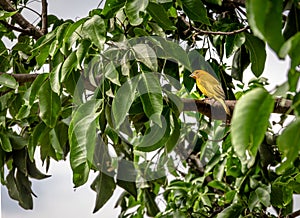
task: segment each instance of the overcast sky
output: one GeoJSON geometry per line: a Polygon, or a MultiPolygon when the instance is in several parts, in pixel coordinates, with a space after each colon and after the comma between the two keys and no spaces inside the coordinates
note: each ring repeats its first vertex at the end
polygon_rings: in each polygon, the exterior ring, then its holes
{"type": "MultiPolygon", "coordinates": [[[[39,197],[34,200],[34,209],[31,211],[27,211],[18,206],[17,202],[8,198],[7,189],[1,186],[1,196],[2,218],[74,218],[80,217],[89,218],[95,217],[108,218],[116,218],[119,213],[120,209],[114,209],[114,205],[121,191],[120,189],[116,189],[114,197],[96,214],[92,214],[96,195],[89,187],[92,181],[93,180],[89,180],[86,185],[75,190],[73,188],[71,171],[70,166],[68,161],[64,162],[56,162],[52,161],[49,173],[53,177],[39,181],[33,180],[33,184],[32,186],[34,193],[39,197]]],[[[61,18],[77,19],[87,15],[90,10],[96,7],[100,1],[94,0],[49,0],[49,12],[61,18]]],[[[289,63],[287,60],[283,61],[278,60],[277,57],[269,52],[265,69],[263,76],[268,78],[271,84],[269,90],[282,83],[287,80],[287,70],[289,63]]],[[[245,78],[246,81],[254,77],[250,72],[245,78]]],[[[35,6],[39,7],[39,3],[35,2],[35,6]]]]}

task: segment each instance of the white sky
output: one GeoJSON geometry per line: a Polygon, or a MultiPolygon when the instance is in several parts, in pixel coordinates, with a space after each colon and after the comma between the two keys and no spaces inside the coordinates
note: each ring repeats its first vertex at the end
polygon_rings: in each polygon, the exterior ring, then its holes
{"type": "MultiPolygon", "coordinates": [[[[92,181],[91,179],[84,186],[79,188],[74,191],[73,189],[71,169],[68,161],[64,162],[56,162],[52,161],[49,173],[53,177],[39,181],[33,180],[33,184],[32,187],[35,194],[37,194],[38,198],[34,200],[34,209],[27,211],[18,206],[17,202],[9,198],[7,193],[7,189],[1,186],[1,196],[2,218],[74,218],[80,217],[91,218],[97,217],[108,218],[118,217],[120,209],[114,209],[115,203],[122,189],[116,189],[114,197],[98,212],[92,215],[96,195],[89,187],[92,181]]],[[[100,1],[92,0],[66,0],[62,1],[56,0],[49,0],[49,13],[54,14],[60,18],[69,19],[77,19],[87,15],[90,9],[96,8],[100,1]]],[[[287,71],[289,64],[288,60],[283,61],[278,59],[272,52],[268,52],[267,60],[263,76],[269,79],[269,83],[271,84],[268,89],[271,90],[277,85],[281,84],[287,80],[287,71]]],[[[253,74],[249,73],[245,75],[245,81],[249,81],[249,79],[254,78],[253,74]]],[[[39,7],[39,3],[37,2],[32,3],[39,7]]],[[[300,207],[298,204],[295,209],[300,207]]]]}

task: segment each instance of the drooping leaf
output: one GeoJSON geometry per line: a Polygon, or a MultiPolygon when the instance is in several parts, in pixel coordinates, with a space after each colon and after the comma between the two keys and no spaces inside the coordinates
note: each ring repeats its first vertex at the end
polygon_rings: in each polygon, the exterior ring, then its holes
{"type": "Polygon", "coordinates": [[[74,112],[70,124],[68,133],[69,137],[70,145],[70,161],[73,172],[73,184],[77,187],[83,184],[87,181],[89,173],[90,167],[93,161],[93,156],[96,140],[96,135],[97,131],[96,124],[96,119],[99,115],[98,109],[102,101],[90,100],[83,104],[78,107],[74,112]]]}
{"type": "Polygon", "coordinates": [[[250,63],[250,56],[246,49],[244,45],[243,45],[236,51],[233,57],[232,64],[231,76],[235,79],[241,81],[242,83],[243,79],[243,73],[250,63]]]}
{"type": "Polygon", "coordinates": [[[248,21],[255,35],[261,39],[266,41],[274,51],[278,53],[280,48],[284,41],[282,33],[282,5],[283,5],[281,0],[268,0],[264,1],[256,0],[250,0],[246,1],[246,5],[248,21]]]}
{"type": "Polygon", "coordinates": [[[7,152],[11,152],[12,150],[12,146],[9,138],[6,134],[0,133],[0,144],[3,150],[7,152]]]}
{"type": "Polygon", "coordinates": [[[226,57],[228,58],[230,56],[244,44],[246,40],[245,34],[244,33],[240,33],[238,34],[230,35],[226,37],[226,41],[225,45],[226,51],[226,57]]]}
{"type": "Polygon", "coordinates": [[[300,142],[299,144],[300,136],[296,133],[299,131],[300,125],[300,119],[296,119],[295,121],[288,125],[284,131],[282,133],[277,139],[278,147],[281,153],[282,153],[282,157],[284,160],[281,164],[276,170],[276,172],[281,174],[285,172],[285,170],[289,168],[294,166],[294,164],[293,164],[295,160],[298,156],[298,152],[300,148],[300,142]]]}
{"type": "MultiPolygon", "coordinates": [[[[65,80],[74,69],[77,65],[77,60],[76,53],[74,52],[72,52],[66,59],[63,64],[60,70],[60,71],[56,71],[55,73],[59,73],[60,72],[61,76],[60,77],[60,82],[64,82],[65,80]]],[[[58,70],[58,68],[55,69],[58,70]]]]}
{"type": "Polygon", "coordinates": [[[151,217],[153,217],[157,215],[160,211],[156,202],[155,203],[155,199],[156,195],[149,189],[144,189],[144,201],[146,205],[147,211],[147,215],[151,217]]]}
{"type": "Polygon", "coordinates": [[[55,126],[60,113],[61,107],[61,103],[60,98],[57,93],[53,92],[50,86],[50,81],[46,81],[41,87],[39,91],[39,97],[40,115],[41,119],[45,122],[45,124],[51,128],[55,126]]]}
{"type": "Polygon", "coordinates": [[[112,103],[112,111],[111,109],[112,116],[112,120],[114,124],[114,128],[118,129],[125,119],[126,116],[135,98],[136,89],[139,81],[139,77],[138,76],[129,80],[129,78],[118,90],[112,103]]]}
{"type": "Polygon", "coordinates": [[[143,16],[141,15],[146,9],[148,5],[149,1],[147,0],[127,0],[125,6],[125,12],[128,17],[129,21],[131,25],[136,26],[140,25],[143,21],[143,16]]]}
{"type": "Polygon", "coordinates": [[[201,0],[182,0],[183,5],[183,9],[191,20],[200,22],[204,24],[211,25],[207,16],[207,12],[205,7],[201,0]],[[196,9],[198,10],[195,10],[196,9]]]}
{"type": "Polygon", "coordinates": [[[296,5],[297,3],[295,2],[292,6],[287,17],[287,21],[283,32],[283,35],[285,39],[286,40],[295,34],[300,31],[300,8],[296,5]]]}
{"type": "Polygon", "coordinates": [[[265,45],[263,41],[254,36],[250,34],[246,34],[245,33],[246,37],[245,45],[250,55],[251,69],[253,73],[256,77],[259,77],[263,72],[265,64],[266,58],[266,54],[265,45]]]}
{"type": "Polygon", "coordinates": [[[151,2],[149,2],[147,9],[147,10],[153,18],[158,24],[161,27],[165,30],[176,30],[176,28],[172,22],[170,20],[166,11],[162,5],[151,2]]]}
{"type": "Polygon", "coordinates": [[[160,83],[158,79],[157,74],[151,73],[145,73],[143,72],[140,77],[141,78],[138,85],[138,90],[143,106],[144,111],[148,118],[160,126],[161,126],[161,117],[160,117],[163,110],[163,102],[162,91],[160,83]]]}
{"type": "Polygon", "coordinates": [[[232,119],[232,144],[236,154],[244,165],[248,164],[248,167],[253,164],[259,147],[263,139],[269,123],[269,118],[270,114],[273,110],[274,104],[274,100],[270,94],[263,88],[257,88],[250,91],[243,96],[238,102],[235,107],[232,119]],[[250,160],[246,157],[250,155],[250,160]]]}
{"type": "Polygon", "coordinates": [[[283,45],[280,50],[279,55],[281,58],[285,58],[288,54],[290,56],[291,60],[291,67],[294,68],[300,64],[300,60],[299,51],[298,49],[300,45],[300,32],[298,32],[298,33],[288,39],[283,45]]]}
{"type": "Polygon", "coordinates": [[[93,182],[91,186],[92,190],[94,190],[97,194],[96,203],[94,208],[93,213],[97,212],[100,208],[102,208],[105,203],[110,199],[113,194],[114,190],[115,190],[116,186],[114,179],[111,175],[106,174],[100,171],[99,174],[93,182]]]}

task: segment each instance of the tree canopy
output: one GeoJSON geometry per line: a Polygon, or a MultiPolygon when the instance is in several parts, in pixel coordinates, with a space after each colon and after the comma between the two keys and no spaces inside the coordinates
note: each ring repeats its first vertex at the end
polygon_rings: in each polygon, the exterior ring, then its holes
{"type": "Polygon", "coordinates": [[[48,14],[48,0],[40,0],[41,11],[34,11],[29,0],[0,0],[0,173],[2,185],[7,187],[9,195],[25,209],[32,209],[34,195],[31,186],[32,179],[45,179],[49,176],[36,167],[36,158],[40,158],[47,170],[53,161],[69,161],[75,189],[86,183],[91,172],[97,174],[90,187],[97,195],[94,209],[95,213],[110,199],[117,186],[123,188],[124,192],[116,203],[121,209],[120,217],[189,217],[273,217],[266,209],[273,206],[279,217],[296,217],[300,212],[293,210],[293,194],[300,194],[300,160],[298,155],[300,148],[299,90],[300,54],[300,0],[106,0],[103,6],[92,9],[87,16],[76,20],[64,20],[53,14],[48,14]],[[220,104],[203,96],[195,87],[195,81],[188,76],[196,69],[206,70],[221,82],[232,116],[226,116],[220,104]],[[286,72],[271,72],[275,74],[287,74],[287,80],[272,90],[267,91],[268,80],[261,76],[265,67],[268,46],[281,59],[290,58],[290,65],[286,72]],[[38,24],[26,19],[22,14],[25,8],[39,15],[38,24]],[[246,73],[251,73],[256,78],[245,85],[243,78],[246,73]],[[269,120],[272,113],[281,114],[277,121],[269,120]],[[275,131],[273,126],[279,126],[281,131],[275,131]]]}

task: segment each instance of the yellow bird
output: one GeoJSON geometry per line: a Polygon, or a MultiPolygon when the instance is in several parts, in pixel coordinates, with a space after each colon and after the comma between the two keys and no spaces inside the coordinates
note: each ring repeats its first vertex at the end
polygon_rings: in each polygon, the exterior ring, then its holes
{"type": "Polygon", "coordinates": [[[197,86],[204,95],[210,98],[212,98],[219,102],[220,102],[224,109],[227,114],[230,115],[230,111],[228,107],[225,102],[225,95],[221,85],[219,81],[213,76],[207,72],[203,70],[196,70],[189,76],[196,80],[196,84],[197,86]]]}

